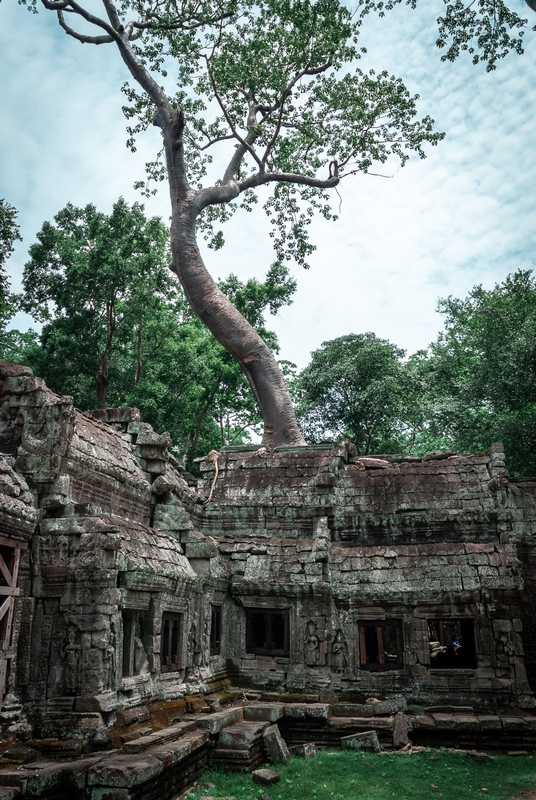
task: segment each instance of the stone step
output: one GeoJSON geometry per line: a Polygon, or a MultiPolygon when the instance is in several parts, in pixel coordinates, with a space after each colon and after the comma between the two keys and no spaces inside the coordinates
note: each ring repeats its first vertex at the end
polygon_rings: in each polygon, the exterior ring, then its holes
{"type": "Polygon", "coordinates": [[[265,759],[265,753],[263,748],[259,746],[250,750],[233,750],[226,748],[216,748],[211,752],[210,759],[210,763],[215,766],[224,767],[226,770],[238,772],[250,772],[264,763],[265,759]]]}
{"type": "Polygon", "coordinates": [[[127,742],[123,746],[123,752],[127,754],[135,754],[143,752],[151,748],[176,740],[180,737],[189,732],[195,730],[196,726],[195,720],[186,722],[181,722],[174,725],[127,742]]]}
{"type": "Polygon", "coordinates": [[[203,714],[196,717],[197,726],[206,730],[213,735],[217,734],[225,728],[236,723],[243,721],[243,709],[240,707],[230,709],[210,714],[203,714]]]}
{"type": "Polygon", "coordinates": [[[377,730],[393,730],[393,717],[331,717],[328,721],[328,725],[331,729],[340,730],[343,736],[345,731],[367,731],[372,729],[377,730]]]}
{"type": "Polygon", "coordinates": [[[161,760],[165,769],[180,762],[190,754],[203,745],[207,743],[208,739],[208,733],[204,731],[195,731],[187,734],[177,741],[172,741],[161,745],[151,751],[151,755],[161,760]]]}
{"type": "Polygon", "coordinates": [[[261,739],[265,730],[270,724],[270,722],[256,722],[258,721],[246,722],[242,721],[233,725],[229,726],[222,730],[218,738],[217,749],[245,750],[249,750],[255,743],[261,739]]]}
{"type": "Polygon", "coordinates": [[[407,701],[403,698],[395,698],[368,704],[358,704],[338,703],[333,706],[333,716],[354,717],[363,717],[388,716],[396,713],[400,711],[404,712],[407,711],[407,701]]]}
{"type": "Polygon", "coordinates": [[[285,717],[296,719],[306,719],[327,720],[331,717],[332,711],[331,705],[327,703],[290,703],[285,706],[285,717]]]}
{"type": "Polygon", "coordinates": [[[87,783],[89,787],[98,786],[112,787],[116,789],[129,789],[156,777],[163,771],[164,767],[163,761],[150,754],[136,755],[119,754],[107,759],[89,769],[87,777],[87,783]]]}
{"type": "Polygon", "coordinates": [[[285,705],[282,703],[256,703],[243,708],[244,721],[266,721],[271,723],[275,723],[284,715],[285,709],[285,705]]]}

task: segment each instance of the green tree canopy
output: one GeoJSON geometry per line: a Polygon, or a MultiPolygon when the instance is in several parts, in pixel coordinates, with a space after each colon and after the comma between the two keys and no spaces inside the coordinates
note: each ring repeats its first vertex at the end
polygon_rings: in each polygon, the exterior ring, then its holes
{"type": "Polygon", "coordinates": [[[497,440],[505,444],[509,468],[514,476],[536,475],[536,280],[532,271],[517,271],[488,291],[477,285],[464,300],[450,297],[439,302],[439,311],[445,316],[445,329],[431,347],[427,358],[422,359],[419,367],[430,403],[430,429],[441,435],[448,437],[457,450],[484,450],[497,440]]]}
{"type": "Polygon", "coordinates": [[[323,343],[322,347],[312,353],[311,362],[299,376],[301,419],[304,431],[313,442],[331,437],[348,436],[354,441],[360,454],[398,451],[402,445],[407,426],[404,421],[413,400],[414,388],[411,374],[407,372],[402,361],[405,352],[393,344],[370,333],[348,335],[323,343]]]}

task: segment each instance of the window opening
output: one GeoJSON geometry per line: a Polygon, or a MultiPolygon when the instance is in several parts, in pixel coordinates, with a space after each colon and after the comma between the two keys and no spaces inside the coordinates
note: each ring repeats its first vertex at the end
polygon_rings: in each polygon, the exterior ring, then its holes
{"type": "Polygon", "coordinates": [[[138,632],[139,618],[139,610],[125,609],[122,614],[123,624],[123,667],[122,672],[123,676],[131,676],[135,674],[135,639],[138,632]]]}
{"type": "Polygon", "coordinates": [[[210,640],[210,655],[220,655],[221,628],[221,622],[222,610],[220,606],[211,606],[211,617],[210,640]]]}
{"type": "Polygon", "coordinates": [[[181,645],[182,623],[182,615],[168,612],[164,612],[162,620],[161,651],[161,672],[179,671],[181,663],[181,645]]]}
{"type": "Polygon", "coordinates": [[[142,611],[134,609],[125,609],[122,614],[123,624],[123,662],[122,671],[123,677],[137,675],[148,670],[148,661],[147,652],[144,643],[144,620],[142,611]]]}
{"type": "Polygon", "coordinates": [[[401,620],[391,620],[379,621],[374,620],[359,622],[360,654],[360,668],[374,671],[378,671],[403,668],[403,641],[401,620]]]}
{"type": "Polygon", "coordinates": [[[288,609],[281,610],[265,609],[246,609],[246,652],[262,655],[283,656],[289,656],[289,614],[288,609]]]}
{"type": "Polygon", "coordinates": [[[428,620],[428,631],[430,655],[430,664],[432,669],[469,669],[476,668],[476,652],[474,630],[474,619],[442,619],[428,620]]]}

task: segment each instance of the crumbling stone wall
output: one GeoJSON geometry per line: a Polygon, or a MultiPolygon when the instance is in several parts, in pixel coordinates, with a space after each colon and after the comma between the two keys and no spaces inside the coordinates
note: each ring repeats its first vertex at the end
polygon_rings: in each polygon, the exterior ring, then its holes
{"type": "MultiPolygon", "coordinates": [[[[481,706],[532,706],[534,701],[526,677],[522,634],[524,610],[535,577],[526,557],[532,550],[532,521],[524,525],[527,503],[534,516],[534,495],[523,486],[524,508],[520,509],[520,489],[508,483],[502,448],[495,445],[488,454],[432,454],[423,460],[412,457],[383,457],[357,458],[350,442],[332,449],[285,448],[276,453],[226,452],[220,459],[220,474],[210,507],[195,525],[218,541],[220,553],[226,554],[231,574],[231,593],[236,603],[233,646],[238,668],[252,683],[305,691],[314,689],[385,695],[403,692],[415,703],[451,702],[481,706]],[[468,669],[435,669],[429,639],[428,620],[472,620],[477,662],[468,669]],[[269,659],[246,652],[246,608],[289,608],[290,648],[287,657],[269,659]],[[369,670],[360,661],[360,625],[399,620],[403,638],[403,668],[380,671],[369,670]],[[307,657],[308,639],[316,640],[314,657],[307,657]]],[[[207,494],[212,481],[213,467],[207,460],[199,492],[207,494]]]]}
{"type": "Polygon", "coordinates": [[[194,491],[170,450],[170,438],[141,421],[137,409],[104,409],[82,415],[69,398],[56,396],[28,368],[2,364],[0,370],[0,535],[19,542],[20,564],[13,604],[13,633],[5,660],[4,731],[22,724],[42,737],[84,736],[88,747],[104,746],[121,731],[157,718],[161,725],[205,704],[202,693],[233,680],[280,692],[309,692],[353,698],[402,695],[415,704],[452,703],[483,709],[535,706],[527,678],[536,675],[535,578],[536,483],[509,482],[500,445],[481,455],[431,454],[423,459],[397,456],[358,458],[351,442],[321,447],[228,450],[218,457],[219,473],[210,503],[206,504],[215,476],[213,459],[201,463],[202,477],[194,491]],[[432,642],[430,630],[463,631],[462,653],[474,651],[461,668],[453,643],[432,642]],[[268,647],[255,626],[274,626],[268,647]]]}

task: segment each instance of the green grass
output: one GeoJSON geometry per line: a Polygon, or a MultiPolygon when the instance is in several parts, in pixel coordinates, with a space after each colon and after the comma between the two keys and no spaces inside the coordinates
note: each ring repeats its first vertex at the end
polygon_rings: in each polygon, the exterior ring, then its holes
{"type": "Polygon", "coordinates": [[[426,800],[441,797],[445,800],[461,800],[480,798],[491,800],[523,800],[526,790],[536,789],[536,756],[494,756],[480,760],[465,754],[441,750],[429,750],[417,754],[403,755],[388,753],[379,755],[354,753],[342,751],[321,751],[312,759],[292,758],[288,764],[276,766],[282,780],[268,788],[253,783],[251,775],[209,770],[204,773],[196,790],[188,795],[188,800],[196,800],[204,794],[218,798],[233,797],[237,800],[254,800],[266,792],[274,800],[372,800],[426,800]]]}

